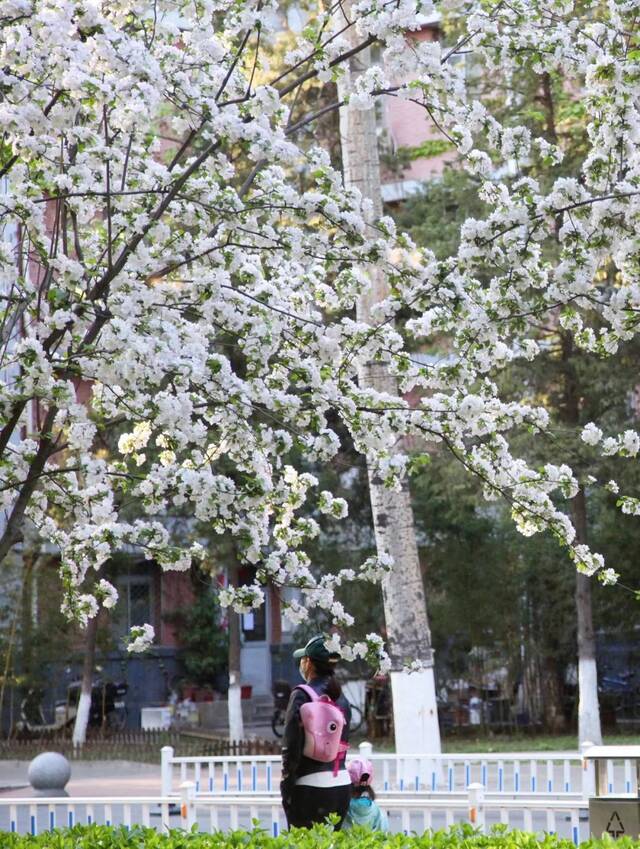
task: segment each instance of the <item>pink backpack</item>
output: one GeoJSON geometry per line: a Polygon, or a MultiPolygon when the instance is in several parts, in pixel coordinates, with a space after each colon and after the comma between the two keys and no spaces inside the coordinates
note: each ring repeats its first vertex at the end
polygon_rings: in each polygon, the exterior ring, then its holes
{"type": "Polygon", "coordinates": [[[348,745],[341,741],[342,731],[346,721],[343,712],[335,702],[326,694],[318,695],[313,688],[307,685],[300,685],[296,688],[303,690],[311,700],[300,707],[300,715],[305,734],[303,755],[314,760],[324,763],[334,763],[334,776],[338,771],[340,758],[348,750],[348,745]]]}

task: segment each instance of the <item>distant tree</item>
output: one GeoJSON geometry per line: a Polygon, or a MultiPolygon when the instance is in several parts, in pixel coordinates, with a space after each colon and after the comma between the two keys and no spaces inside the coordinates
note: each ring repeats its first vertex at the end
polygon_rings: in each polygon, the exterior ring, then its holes
{"type": "Polygon", "coordinates": [[[215,686],[219,682],[220,676],[228,671],[228,636],[220,606],[216,587],[212,585],[211,579],[199,570],[192,570],[192,581],[195,589],[193,601],[165,614],[162,618],[174,626],[180,649],[180,657],[188,680],[199,685],[215,686]]]}
{"type": "MultiPolygon", "coordinates": [[[[639,413],[632,400],[637,391],[637,342],[620,343],[615,361],[603,357],[603,352],[576,340],[566,323],[573,319],[551,313],[530,329],[541,354],[530,364],[514,363],[498,378],[506,397],[521,398],[523,390],[547,407],[552,416],[554,451],[577,472],[584,484],[570,500],[570,512],[580,545],[586,544],[598,524],[593,511],[588,511],[588,497],[599,497],[593,483],[605,488],[610,477],[627,476],[621,463],[614,464],[581,448],[580,432],[589,421],[604,423],[614,433],[636,425],[639,413]]],[[[587,114],[583,101],[561,69],[539,75],[529,69],[503,75],[496,69],[490,74],[472,73],[470,88],[494,103],[495,111],[504,123],[525,127],[532,136],[543,139],[562,150],[562,163],[514,155],[505,181],[515,186],[525,176],[549,187],[560,174],[581,180],[585,153],[588,147],[587,114]]],[[[396,215],[399,224],[442,259],[455,256],[460,244],[460,225],[466,217],[482,217],[487,208],[479,196],[479,181],[463,169],[461,161],[448,167],[441,178],[425,185],[422,192],[407,201],[396,215]]],[[[579,726],[580,740],[601,741],[595,660],[596,646],[591,599],[592,583],[585,574],[577,574],[575,591],[580,690],[579,726]]],[[[547,635],[550,639],[540,671],[546,678],[545,695],[551,725],[561,723],[561,690],[562,664],[558,664],[558,647],[566,644],[566,639],[543,627],[537,630],[543,646],[547,635]]],[[[600,291],[610,297],[619,283],[614,262],[604,263],[599,275],[600,291]]],[[[521,436],[517,445],[533,461],[544,463],[548,445],[521,436]]],[[[557,565],[557,558],[541,543],[538,580],[548,581],[557,565]],[[544,579],[543,563],[551,570],[544,579]]],[[[557,262],[562,250],[559,234],[564,223],[563,215],[555,218],[556,239],[546,243],[544,250],[550,261],[557,262]]],[[[593,304],[589,318],[593,326],[605,332],[593,304]]],[[[489,264],[483,274],[488,284],[494,271],[489,264]]],[[[527,598],[534,599],[536,594],[531,588],[527,598]]]]}

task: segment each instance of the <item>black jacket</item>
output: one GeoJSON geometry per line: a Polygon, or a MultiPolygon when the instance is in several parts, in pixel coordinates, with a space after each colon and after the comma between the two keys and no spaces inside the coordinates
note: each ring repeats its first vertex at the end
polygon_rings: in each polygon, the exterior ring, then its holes
{"type": "MultiPolygon", "coordinates": [[[[305,757],[302,753],[304,745],[304,731],[300,718],[300,707],[309,701],[307,694],[302,690],[297,688],[292,691],[286,711],[282,750],[282,778],[281,789],[284,800],[290,795],[291,789],[295,784],[297,778],[316,772],[331,771],[335,768],[333,763],[324,763],[305,757]]],[[[341,737],[344,742],[348,741],[351,716],[350,704],[342,694],[337,701],[337,705],[342,709],[346,720],[341,737]]],[[[319,695],[325,694],[329,679],[329,675],[311,680],[310,685],[319,695]]],[[[341,758],[340,767],[344,766],[346,755],[341,758]]]]}

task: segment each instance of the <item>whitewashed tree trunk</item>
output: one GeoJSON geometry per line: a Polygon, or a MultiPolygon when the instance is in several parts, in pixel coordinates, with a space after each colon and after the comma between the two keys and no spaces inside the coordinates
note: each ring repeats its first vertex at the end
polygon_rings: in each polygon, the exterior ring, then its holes
{"type": "Polygon", "coordinates": [[[241,688],[239,678],[239,674],[230,672],[230,680],[228,694],[229,735],[230,743],[243,740],[244,736],[241,696],[241,688]]]}
{"type": "MultiPolygon", "coordinates": [[[[578,688],[579,692],[578,713],[578,726],[579,746],[588,740],[596,745],[602,744],[602,739],[597,680],[596,645],[593,623],[591,591],[591,578],[578,572],[576,578],[577,645],[578,653],[578,688]]],[[[587,531],[586,500],[582,489],[574,499],[572,517],[579,543],[586,543],[587,531]]]]}
{"type": "MultiPolygon", "coordinates": [[[[229,644],[229,672],[228,707],[229,739],[231,743],[243,740],[244,736],[241,696],[241,670],[240,655],[241,651],[240,628],[240,615],[229,608],[228,612],[229,644]]],[[[234,586],[238,586],[238,567],[235,562],[229,569],[229,583],[234,586]]]]}
{"type": "Polygon", "coordinates": [[[95,654],[98,620],[98,616],[89,619],[86,631],[86,639],[80,695],[73,729],[72,740],[74,746],[83,745],[86,741],[86,737],[90,711],[95,654]]]}
{"type": "MultiPolygon", "coordinates": [[[[593,625],[591,583],[591,578],[577,572],[575,592],[577,623],[578,685],[579,692],[578,713],[578,726],[579,744],[589,741],[597,745],[602,743],[597,680],[596,643],[593,625]]],[[[578,429],[580,422],[580,406],[581,388],[573,359],[578,355],[575,350],[573,340],[569,333],[562,335],[562,351],[565,376],[564,399],[564,419],[574,429],[578,429]]],[[[584,489],[581,488],[571,502],[571,517],[576,533],[575,543],[588,544],[587,504],[584,489]]]]}
{"type": "Polygon", "coordinates": [[[86,692],[81,689],[73,730],[72,741],[74,746],[82,746],[86,741],[86,735],[88,726],[91,701],[91,692],[86,692]]]}
{"type": "MultiPolygon", "coordinates": [[[[393,569],[382,584],[388,649],[392,662],[391,678],[396,749],[398,753],[440,753],[440,743],[430,631],[428,625],[426,603],[415,535],[414,522],[408,484],[404,484],[401,492],[390,492],[370,465],[369,484],[377,550],[392,555],[394,562],[393,569]],[[402,667],[414,660],[422,661],[423,669],[415,673],[404,672],[402,667]]],[[[359,110],[347,105],[340,108],[340,125],[344,183],[356,187],[372,202],[371,225],[382,216],[382,203],[375,109],[359,110]]],[[[395,395],[398,391],[397,382],[385,362],[362,364],[359,375],[360,382],[377,390],[395,395]]],[[[358,301],[358,320],[372,321],[372,307],[388,295],[387,281],[383,274],[371,271],[371,289],[358,301]]],[[[349,70],[352,81],[370,65],[370,52],[366,50],[351,58],[349,70]]],[[[341,11],[349,17],[351,4],[344,3],[341,11]]],[[[339,90],[340,100],[344,97],[342,84],[339,90]]]]}

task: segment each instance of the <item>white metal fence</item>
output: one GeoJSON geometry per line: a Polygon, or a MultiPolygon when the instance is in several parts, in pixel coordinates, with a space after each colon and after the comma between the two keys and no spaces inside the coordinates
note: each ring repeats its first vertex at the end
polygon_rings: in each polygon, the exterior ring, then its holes
{"type": "MultiPolygon", "coordinates": [[[[165,831],[171,828],[190,828],[196,825],[202,831],[251,828],[256,821],[277,836],[285,824],[279,798],[274,794],[247,794],[197,795],[194,782],[186,781],[179,790],[178,796],[147,797],[59,798],[0,799],[0,831],[36,834],[58,827],[92,823],[130,827],[137,824],[165,831]]],[[[378,802],[388,815],[391,831],[409,833],[450,826],[456,823],[470,822],[482,830],[499,823],[531,831],[556,833],[578,843],[589,835],[584,802],[565,799],[530,799],[485,796],[482,785],[471,784],[466,793],[438,797],[418,796],[405,792],[379,795],[378,802]]]]}
{"type": "MultiPolygon", "coordinates": [[[[472,784],[481,783],[488,793],[543,796],[550,795],[568,798],[587,798],[593,794],[594,778],[593,764],[585,763],[579,752],[474,754],[407,756],[370,752],[370,744],[361,744],[361,753],[373,761],[375,776],[374,785],[379,792],[446,793],[462,792],[472,784]]],[[[175,757],[172,747],[163,747],[162,752],[162,794],[168,796],[175,794],[179,785],[185,781],[194,781],[197,795],[263,793],[278,792],[280,777],[280,758],[276,756],[175,757]]],[[[610,793],[632,793],[633,779],[632,761],[628,759],[612,759],[607,764],[610,793]]]]}
{"type": "MultiPolygon", "coordinates": [[[[594,795],[597,766],[599,794],[638,794],[636,763],[640,763],[640,747],[608,747],[590,748],[585,759],[577,753],[524,753],[403,756],[371,752],[371,745],[360,745],[361,755],[373,759],[380,805],[387,811],[392,832],[419,832],[467,821],[483,829],[499,823],[537,833],[554,832],[577,843],[588,837],[588,798],[594,795]]],[[[164,747],[161,756],[162,787],[160,797],[60,798],[0,798],[0,830],[34,834],[60,826],[88,823],[152,826],[159,830],[197,825],[202,831],[250,828],[255,820],[276,835],[285,824],[279,796],[280,758],[273,756],[176,757],[171,747],[164,747]]]]}

